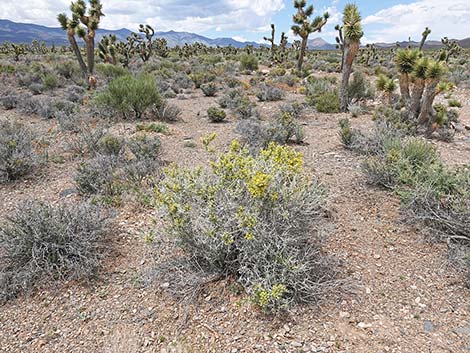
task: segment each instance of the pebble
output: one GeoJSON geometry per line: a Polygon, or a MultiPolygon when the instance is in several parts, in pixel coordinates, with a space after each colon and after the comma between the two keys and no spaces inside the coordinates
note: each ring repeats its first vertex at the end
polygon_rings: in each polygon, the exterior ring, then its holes
{"type": "Polygon", "coordinates": [[[429,332],[433,332],[435,329],[435,325],[429,320],[425,320],[423,324],[424,331],[429,332]]]}

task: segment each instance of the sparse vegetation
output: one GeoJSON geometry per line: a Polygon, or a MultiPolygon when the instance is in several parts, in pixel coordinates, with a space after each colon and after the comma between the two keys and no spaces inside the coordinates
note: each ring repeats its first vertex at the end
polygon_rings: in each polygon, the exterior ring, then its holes
{"type": "Polygon", "coordinates": [[[0,245],[2,252],[0,267],[0,301],[11,299],[20,293],[52,280],[75,279],[83,279],[90,280],[96,273],[100,266],[107,247],[105,243],[105,236],[109,229],[108,214],[98,207],[87,204],[53,206],[40,202],[30,201],[20,205],[15,212],[2,222],[0,229],[0,245]]]}

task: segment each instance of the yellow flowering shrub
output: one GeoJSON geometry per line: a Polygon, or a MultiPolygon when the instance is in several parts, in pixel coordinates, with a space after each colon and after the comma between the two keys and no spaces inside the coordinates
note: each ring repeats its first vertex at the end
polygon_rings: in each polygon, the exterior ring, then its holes
{"type": "MultiPolygon", "coordinates": [[[[319,262],[309,258],[320,254],[316,249],[306,250],[314,246],[308,241],[311,232],[322,220],[322,202],[324,194],[322,187],[312,178],[305,175],[302,168],[302,155],[290,147],[271,144],[257,155],[253,155],[237,141],[233,141],[228,152],[222,154],[210,163],[209,168],[192,170],[171,166],[165,170],[165,177],[155,191],[156,199],[166,220],[168,232],[183,249],[198,263],[198,267],[206,270],[235,276],[251,296],[254,302],[264,310],[278,310],[297,300],[301,300],[314,290],[310,287],[315,281],[310,264],[319,262]],[[311,281],[303,280],[312,277],[311,281]]],[[[323,275],[317,278],[327,278],[323,275]]]]}

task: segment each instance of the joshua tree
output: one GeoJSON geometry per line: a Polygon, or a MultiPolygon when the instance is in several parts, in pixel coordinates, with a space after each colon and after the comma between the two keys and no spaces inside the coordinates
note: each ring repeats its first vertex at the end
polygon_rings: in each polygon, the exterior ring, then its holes
{"type": "Polygon", "coordinates": [[[283,62],[286,58],[286,50],[288,42],[288,38],[285,34],[285,32],[282,32],[281,37],[280,43],[281,53],[281,59],[283,62]]]}
{"type": "Polygon", "coordinates": [[[149,60],[152,54],[153,50],[153,37],[155,33],[154,29],[150,25],[146,25],[140,24],[139,27],[139,32],[145,34],[145,40],[139,35],[135,33],[132,34],[134,38],[137,43],[137,49],[142,60],[145,62],[149,60]]]}
{"type": "Polygon", "coordinates": [[[128,35],[126,42],[121,41],[117,44],[116,48],[119,54],[120,58],[120,62],[123,66],[123,67],[127,68],[133,55],[134,55],[136,48],[136,44],[135,46],[136,41],[134,36],[130,35],[129,37],[128,35]]]}
{"type": "Polygon", "coordinates": [[[335,28],[336,31],[338,31],[338,35],[335,39],[337,44],[336,45],[337,49],[340,49],[342,54],[341,61],[341,66],[340,68],[341,72],[343,68],[344,52],[344,41],[342,32],[341,28],[343,28],[339,25],[336,25],[335,28]]]}
{"type": "Polygon", "coordinates": [[[58,20],[63,30],[66,30],[67,34],[71,47],[77,59],[83,75],[86,76],[87,74],[87,67],[83,59],[82,54],[76,40],[75,35],[80,25],[80,20],[76,14],[72,13],[72,19],[70,19],[64,14],[58,14],[58,20]]]}
{"type": "Polygon", "coordinates": [[[429,63],[429,58],[423,57],[418,59],[414,66],[412,74],[412,87],[410,104],[409,109],[409,119],[411,122],[415,122],[419,114],[421,107],[421,99],[425,88],[426,78],[426,74],[429,63]]]}
{"type": "Polygon", "coordinates": [[[387,98],[389,104],[392,104],[394,99],[394,92],[396,88],[396,85],[394,79],[381,74],[378,78],[376,82],[377,91],[378,90],[384,92],[384,98],[387,98]]]}
{"type": "Polygon", "coordinates": [[[106,63],[109,63],[115,65],[117,64],[117,60],[116,56],[117,52],[116,41],[116,36],[111,34],[108,35],[103,37],[98,45],[100,58],[106,63]]]}
{"type": "Polygon", "coordinates": [[[420,112],[418,118],[418,124],[431,125],[430,117],[433,109],[432,108],[433,102],[436,95],[444,90],[445,87],[443,86],[438,87],[440,80],[445,72],[445,66],[440,62],[429,60],[425,73],[425,81],[426,85],[422,99],[420,112]]]}
{"type": "Polygon", "coordinates": [[[361,21],[361,17],[358,9],[355,4],[346,4],[343,14],[343,24],[340,28],[344,44],[344,51],[342,63],[342,79],[340,93],[340,105],[341,111],[346,112],[348,107],[348,92],[349,80],[352,70],[352,65],[360,46],[360,40],[363,35],[361,21]]]}
{"type": "Polygon", "coordinates": [[[314,8],[311,4],[306,8],[306,0],[294,0],[294,6],[297,10],[297,12],[293,17],[294,26],[293,24],[292,28],[293,34],[300,36],[302,40],[298,60],[297,68],[299,72],[301,72],[304,58],[307,47],[308,42],[308,38],[310,34],[316,32],[320,32],[322,28],[327,22],[329,16],[328,12],[324,12],[323,16],[316,16],[311,23],[309,18],[310,18],[314,12],[314,8]]]}
{"type": "Polygon", "coordinates": [[[413,71],[417,60],[419,56],[419,51],[415,49],[406,49],[397,51],[396,60],[397,68],[400,75],[399,79],[400,91],[402,98],[406,104],[411,100],[410,99],[409,82],[410,78],[409,76],[413,71]]]}
{"type": "Polygon", "coordinates": [[[420,43],[419,50],[422,51],[426,40],[429,35],[431,32],[431,31],[427,26],[422,34],[422,38],[420,43]]]}
{"type": "Polygon", "coordinates": [[[13,44],[12,42],[11,47],[12,48],[14,55],[14,59],[15,61],[19,61],[21,55],[25,55],[26,53],[26,49],[24,45],[20,44],[13,44]]]}
{"type": "Polygon", "coordinates": [[[266,37],[263,37],[264,40],[270,42],[271,44],[271,60],[273,60],[275,56],[275,25],[273,24],[271,24],[271,36],[270,38],[266,37]]]}
{"type": "Polygon", "coordinates": [[[101,17],[104,16],[102,9],[102,5],[100,0],[89,0],[90,7],[87,14],[87,6],[84,0],[72,1],[70,8],[72,13],[72,18],[70,19],[63,13],[58,15],[58,20],[63,30],[67,31],[68,37],[73,50],[78,60],[83,73],[88,76],[88,82],[90,87],[92,87],[96,84],[96,80],[93,75],[94,74],[95,50],[95,38],[101,17]],[[85,41],[86,47],[87,65],[83,60],[81,53],[75,38],[75,34],[76,34],[85,41]],[[81,23],[85,27],[80,26],[81,23]]]}
{"type": "Polygon", "coordinates": [[[449,40],[448,37],[445,37],[441,39],[441,41],[444,46],[438,54],[438,60],[440,61],[444,61],[447,63],[450,57],[460,53],[462,49],[462,48],[458,43],[456,40],[449,40]]]}

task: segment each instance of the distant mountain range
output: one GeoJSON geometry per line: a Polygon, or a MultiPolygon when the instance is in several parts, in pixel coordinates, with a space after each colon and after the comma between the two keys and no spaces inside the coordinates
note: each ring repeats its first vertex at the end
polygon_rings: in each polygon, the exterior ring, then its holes
{"type": "MultiPolygon", "coordinates": [[[[44,41],[49,45],[55,44],[59,46],[69,44],[66,34],[61,28],[56,28],[33,24],[18,23],[8,20],[4,20],[0,19],[0,44],[7,41],[14,43],[30,43],[34,40],[44,41]]],[[[242,42],[229,38],[217,38],[213,39],[193,33],[169,31],[167,32],[156,32],[156,37],[166,39],[169,46],[173,47],[177,45],[192,44],[198,42],[210,46],[230,46],[241,48],[250,45],[258,47],[269,44],[262,44],[255,42],[242,42]]],[[[321,38],[313,38],[308,41],[308,48],[312,50],[336,50],[336,45],[327,42],[321,38]]],[[[98,42],[102,36],[109,34],[115,34],[118,40],[125,40],[133,32],[125,28],[117,30],[98,29],[97,34],[98,42]]],[[[427,41],[424,48],[439,48],[441,45],[441,41],[427,41]]],[[[470,37],[459,41],[460,45],[465,48],[470,48],[470,37]]],[[[376,46],[382,48],[387,48],[395,46],[395,43],[377,43],[376,46]]],[[[405,47],[409,45],[414,46],[419,46],[419,42],[400,42],[400,46],[405,47]]]]}
{"type": "MultiPolygon", "coordinates": [[[[60,28],[55,28],[32,24],[18,23],[7,20],[0,20],[0,43],[6,42],[19,43],[30,43],[34,40],[44,41],[49,45],[55,44],[59,46],[69,44],[65,31],[60,28]]],[[[243,42],[237,41],[231,38],[219,38],[213,39],[192,33],[169,31],[167,32],[156,32],[155,37],[166,39],[169,46],[173,47],[177,45],[192,44],[198,42],[210,46],[231,46],[239,48],[249,45],[259,47],[261,44],[254,42],[243,42]]],[[[128,36],[132,33],[129,29],[124,29],[114,30],[99,29],[97,32],[97,42],[104,36],[110,34],[116,35],[117,39],[125,41],[128,36]]]]}

